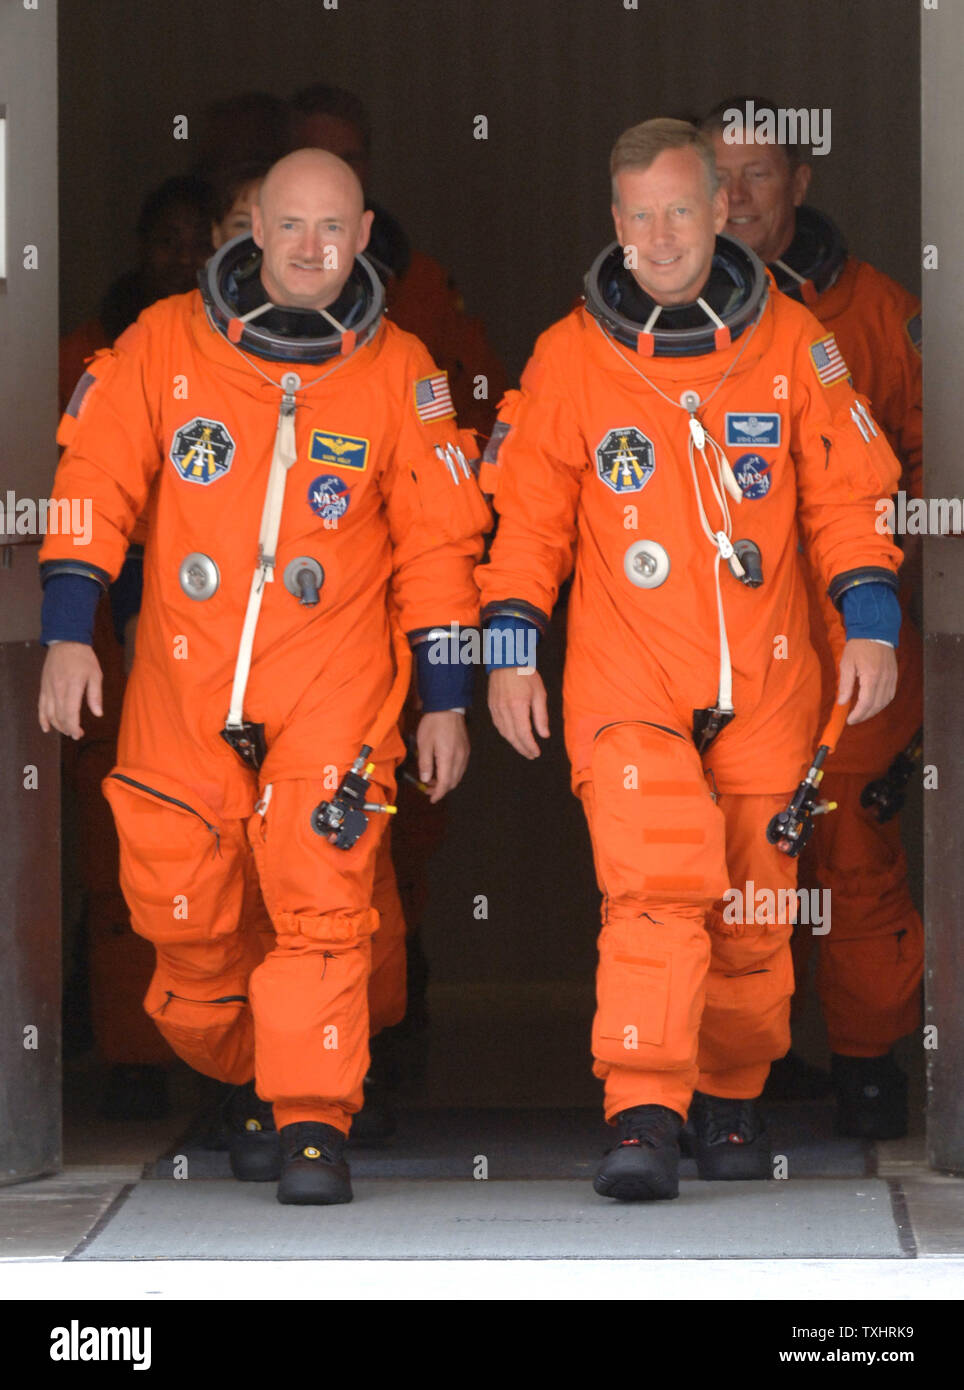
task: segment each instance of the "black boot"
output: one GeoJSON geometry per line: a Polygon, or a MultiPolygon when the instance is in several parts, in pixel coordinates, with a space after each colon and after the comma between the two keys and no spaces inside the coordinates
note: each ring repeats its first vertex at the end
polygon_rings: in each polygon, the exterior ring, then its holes
{"type": "Polygon", "coordinates": [[[763,1094],[766,1101],[791,1101],[820,1099],[830,1094],[832,1090],[831,1078],[828,1072],[808,1062],[791,1049],[784,1057],[772,1063],[763,1094]]]}
{"type": "Polygon", "coordinates": [[[772,1161],[766,1128],[756,1100],[720,1098],[696,1091],[693,1096],[689,1117],[694,1136],[694,1153],[700,1178],[706,1180],[741,1180],[766,1179],[772,1177],[772,1161]]]}
{"type": "Polygon", "coordinates": [[[260,1099],[255,1092],[254,1081],[236,1088],[226,1101],[224,1108],[225,1121],[229,1132],[229,1159],[233,1176],[240,1181],[277,1181],[281,1175],[282,1165],[281,1141],[275,1127],[271,1104],[260,1099]]]}
{"type": "Polygon", "coordinates": [[[370,1073],[364,1079],[364,1102],[362,1110],[353,1116],[350,1137],[352,1143],[358,1146],[379,1147],[391,1139],[397,1128],[396,1117],[391,1102],[391,1089],[380,1084],[374,1074],[370,1073]]]}
{"type": "Polygon", "coordinates": [[[908,1114],[907,1078],[890,1053],[878,1057],[864,1058],[831,1054],[831,1073],[836,1100],[835,1131],[838,1135],[873,1140],[899,1139],[906,1135],[908,1114]]]}
{"type": "Polygon", "coordinates": [[[595,1176],[593,1186],[596,1194],[624,1201],[669,1199],[678,1197],[679,1133],[683,1121],[678,1113],[662,1105],[642,1105],[622,1111],[616,1117],[620,1137],[618,1143],[608,1151],[595,1176]]]}
{"type": "Polygon", "coordinates": [[[353,1196],[348,1166],[343,1157],[345,1135],[335,1127],[319,1122],[301,1122],[281,1127],[281,1138],[284,1164],[276,1199],[283,1204],[314,1204],[327,1205],[351,1202],[353,1196]]]}

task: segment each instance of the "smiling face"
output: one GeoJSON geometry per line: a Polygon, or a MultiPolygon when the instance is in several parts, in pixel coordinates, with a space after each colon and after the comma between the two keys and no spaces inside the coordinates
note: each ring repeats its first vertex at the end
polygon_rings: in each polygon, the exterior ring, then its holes
{"type": "Polygon", "coordinates": [[[782,256],[794,239],[796,209],[804,200],[810,179],[810,165],[802,164],[792,167],[784,149],[775,144],[732,142],[724,140],[722,131],[714,131],[712,137],[719,175],[729,198],[729,217],[725,229],[727,234],[740,240],[754,251],[768,264],[782,256]]]}
{"type": "Polygon", "coordinates": [[[710,273],[716,236],[726,223],[727,205],[726,192],[710,190],[706,165],[693,146],[664,150],[644,169],[628,167],[614,175],[615,200],[612,209],[616,233],[623,248],[635,250],[635,266],[631,267],[635,280],[657,303],[668,305],[690,302],[698,295],[710,273]]]}
{"type": "Polygon", "coordinates": [[[259,199],[252,207],[252,236],[263,252],[261,280],[270,299],[277,304],[318,311],[336,300],[351,273],[355,256],[367,246],[373,213],[364,211],[361,184],[345,163],[326,152],[305,149],[285,157],[270,170],[262,186],[259,199]]]}

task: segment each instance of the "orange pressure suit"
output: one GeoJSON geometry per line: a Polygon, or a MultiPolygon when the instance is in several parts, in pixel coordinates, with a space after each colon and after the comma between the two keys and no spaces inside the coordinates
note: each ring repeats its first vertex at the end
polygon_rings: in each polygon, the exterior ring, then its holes
{"type": "MultiPolygon", "coordinates": [[[[101,780],[116,760],[116,742],[124,684],[123,655],[112,628],[107,596],[98,604],[93,645],[104,675],[103,718],[89,717],[89,727],[81,739],[64,747],[65,772],[76,788],[81,816],[81,873],[84,885],[91,1020],[95,1042],[102,1059],[109,1064],[162,1064],[170,1060],[170,1050],[140,1008],[140,996],[152,973],[151,953],[144,940],[124,929],[127,918],[118,881],[118,850],[116,834],[101,792],[101,780]]],[[[382,836],[376,855],[373,901],[381,926],[372,940],[372,968],[368,987],[371,1034],[400,1022],[406,1013],[406,921],[392,860],[390,830],[382,836]]],[[[63,414],[90,358],[109,343],[99,321],[94,318],[60,341],[60,407],[63,414]]],[[[436,826],[441,808],[426,809],[419,798],[409,797],[409,819],[436,826]]],[[[139,521],[131,538],[143,543],[143,526],[139,521]]],[[[409,832],[404,842],[419,844],[409,832]]]]}
{"type": "MultiPolygon", "coordinates": [[[[820,792],[839,809],[815,821],[813,838],[801,861],[801,875],[813,875],[831,894],[832,930],[820,938],[817,980],[832,1052],[849,1056],[878,1057],[919,1024],[924,930],[910,893],[898,816],[882,823],[859,800],[868,781],[883,774],[896,755],[907,746],[923,721],[922,640],[909,612],[910,592],[901,586],[903,616],[898,651],[898,687],[893,703],[869,721],[846,728],[828,764],[820,792]]],[[[780,289],[804,300],[836,339],[851,372],[855,388],[869,398],[875,415],[903,466],[899,487],[914,498],[922,496],[921,302],[885,274],[846,254],[835,228],[823,215],[806,206],[797,213],[798,228],[815,244],[840,251],[828,252],[801,284],[785,267],[773,267],[780,289]]],[[[822,664],[824,713],[828,713],[836,689],[835,669],[844,638],[839,615],[821,595],[821,587],[811,568],[812,639],[822,664]]],[[[813,939],[805,930],[794,945],[799,968],[813,939]]],[[[793,242],[783,260],[798,265],[793,242]]]]}
{"type": "MultiPolygon", "coordinates": [[[[587,281],[588,302],[541,335],[516,395],[502,409],[498,460],[484,466],[483,489],[493,491],[500,520],[489,564],[478,569],[484,619],[515,615],[545,626],[564,578],[574,569],[563,698],[572,783],[586,810],[603,901],[592,1046],[595,1074],[605,1079],[606,1117],[641,1104],[665,1104],[685,1118],[694,1089],[719,1097],[758,1097],[772,1061],[789,1047],[790,922],[753,908],[726,910],[725,891],[794,890],[795,863],[766,842],[766,823],[783,806],[811,756],[819,704],[819,667],[808,638],[807,599],[797,555],[798,520],[821,576],[836,596],[859,579],[893,580],[900,553],[874,529],[875,501],[894,487],[898,465],[879,430],[866,442],[852,412],[867,408],[838,370],[827,334],[807,311],[762,286],[758,316],[733,339],[725,326],[697,356],[653,356],[654,335],[634,333],[629,347],[594,304],[591,289],[622,256],[618,246],[587,281]],[[763,586],[747,588],[716,558],[721,546],[703,530],[694,476],[709,529],[756,542],[762,559],[763,586]],[[704,711],[724,704],[715,569],[731,664],[734,715],[701,756],[693,741],[704,711]],[[743,497],[739,504],[724,490],[713,447],[733,437],[733,426],[752,419],[763,424],[753,451],[723,445],[743,497]],[[701,451],[686,414],[691,408],[707,437],[701,451]],[[728,527],[720,497],[733,513],[728,527]]],[[[734,243],[720,236],[716,252],[734,256],[734,243]]]]}
{"type": "Polygon", "coordinates": [[[46,567],[117,576],[135,520],[148,508],[143,607],[121,725],[117,766],[104,781],[121,842],[121,878],[135,930],[155,944],[158,961],[144,1006],[175,1051],[198,1071],[238,1085],[254,1077],[259,1095],[273,1102],[277,1126],[313,1119],[346,1130],[362,1102],[362,1081],[368,1064],[366,986],[377,913],[371,906],[374,861],[386,817],[372,812],[358,842],[344,851],[311,830],[311,810],[335,789],[381,713],[369,800],[390,802],[402,746],[394,723],[385,724],[386,698],[398,684],[392,630],[416,635],[436,625],[477,622],[477,594],[472,578],[488,513],[469,470],[456,467],[456,446],[472,444],[446,411],[444,382],[419,341],[377,317],[367,339],[342,338],[342,355],[322,364],[258,360],[215,330],[196,291],[156,303],[90,368],[89,390],[63,423],[55,495],[93,497],[94,537],[81,556],[66,537],[48,537],[40,556],[46,567]],[[281,435],[282,379],[295,372],[295,459],[287,472],[272,582],[265,582],[244,699],[244,720],[264,725],[267,754],[257,774],[221,739],[255,566],[273,447],[281,435]],[[319,603],[306,607],[281,579],[292,560],[306,556],[322,567],[319,603]],[[259,907],[258,884],[277,940],[265,956],[270,930],[259,907]]]}

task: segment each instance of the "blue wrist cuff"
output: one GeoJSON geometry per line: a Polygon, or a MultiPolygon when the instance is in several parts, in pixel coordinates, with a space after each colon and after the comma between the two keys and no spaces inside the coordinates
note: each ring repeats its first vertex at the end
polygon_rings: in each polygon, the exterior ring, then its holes
{"type": "Polygon", "coordinates": [[[416,659],[418,690],[424,712],[429,713],[461,708],[467,709],[471,706],[474,683],[474,668],[471,661],[462,662],[460,642],[447,635],[431,637],[415,646],[414,653],[416,659]]]}
{"type": "Polygon", "coordinates": [[[487,623],[483,647],[487,672],[503,668],[536,667],[536,649],[540,634],[536,625],[522,618],[510,615],[495,616],[487,623]]]}
{"type": "Polygon", "coordinates": [[[96,580],[72,573],[50,575],[43,589],[41,643],[45,645],[52,641],[71,641],[92,645],[95,614],[103,589],[96,580]]]}
{"type": "Polygon", "coordinates": [[[897,648],[902,615],[899,601],[893,589],[884,583],[869,582],[855,585],[845,590],[841,597],[840,606],[848,640],[863,639],[883,641],[897,648]]]}

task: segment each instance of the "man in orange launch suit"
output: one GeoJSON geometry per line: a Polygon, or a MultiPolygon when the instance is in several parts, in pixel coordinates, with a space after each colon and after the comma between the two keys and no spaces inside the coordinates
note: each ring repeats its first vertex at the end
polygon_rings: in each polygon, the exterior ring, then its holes
{"type": "MultiPolygon", "coordinates": [[[[832,897],[832,931],[818,938],[817,982],[828,1030],[838,1132],[862,1138],[893,1139],[907,1132],[907,1080],[889,1051],[895,1042],[919,1025],[924,946],[922,922],[911,897],[898,816],[880,822],[874,809],[861,804],[861,795],[915,739],[923,718],[921,635],[907,613],[912,589],[902,570],[901,601],[904,614],[898,656],[898,684],[894,701],[878,717],[846,730],[828,764],[821,790],[839,809],[818,821],[800,869],[811,869],[832,897]]],[[[755,136],[764,113],[778,114],[769,103],[737,98],[720,104],[704,121],[730,201],[726,233],[743,241],[768,263],[780,290],[806,305],[835,337],[858,390],[867,397],[903,467],[899,487],[914,499],[922,495],[921,302],[885,274],[849,255],[841,235],[827,216],[804,203],[811,170],[800,147],[742,138],[733,113],[753,113],[755,136]]],[[[833,700],[834,666],[844,639],[839,616],[822,597],[818,579],[810,567],[814,642],[822,661],[825,710],[833,700]]],[[[801,946],[813,940],[804,931],[801,946]]]]}
{"type": "Polygon", "coordinates": [[[463,717],[472,667],[437,661],[438,629],[478,622],[474,572],[488,515],[466,456],[474,437],[457,429],[446,381],[419,341],[383,320],[381,283],[362,255],[370,225],[356,176],[334,155],[303,149],[273,166],[254,209],[252,235],[231,240],[210,260],[198,291],[160,301],[90,365],[64,416],[55,495],[93,498],[94,534],[84,552],[52,536],[41,552],[47,656],[40,695],[40,723],[77,738],[82,696],[99,712],[99,669],[88,643],[97,594],[119,572],[134,521],[147,510],[143,604],[114,770],[104,781],[121,843],[121,878],[135,930],[155,943],[158,963],[144,1006],[175,1051],[200,1072],[256,1091],[274,1110],[231,1151],[236,1177],[279,1181],[279,1201],[326,1204],[351,1200],[350,1176],[342,1152],[368,1064],[367,976],[378,916],[371,906],[375,856],[403,749],[396,728],[414,649],[424,710],[418,731],[419,771],[437,799],[459,783],[469,752],[463,717]],[[255,907],[259,882],[270,923],[255,907]]]}
{"type": "Polygon", "coordinates": [[[701,1178],[764,1178],[771,1172],[766,1133],[756,1105],[772,1061],[789,1047],[790,923],[772,904],[792,900],[796,865],[765,838],[769,821],[785,804],[811,759],[819,705],[819,665],[809,642],[807,597],[797,560],[798,529],[849,629],[838,690],[855,723],[876,713],[894,694],[899,609],[894,594],[899,551],[876,527],[875,502],[894,487],[898,464],[862,398],[854,393],[834,338],[802,307],[775,293],[761,261],[721,233],[728,213],[709,141],[689,123],[658,119],[624,132],[611,154],[616,242],[601,254],[586,277],[586,303],[541,335],[522,379],[521,392],[504,406],[482,482],[501,514],[490,562],[477,571],[489,629],[507,630],[504,653],[492,652],[489,702],[496,725],[519,752],[531,759],[549,732],[544,687],[536,671],[520,669],[517,642],[545,629],[563,579],[574,569],[563,698],[572,783],[586,810],[603,901],[592,1047],[595,1073],[605,1081],[605,1114],[620,1136],[594,1178],[597,1193],[627,1201],[677,1196],[679,1131],[689,1115],[701,1178]],[[758,424],[753,449],[727,443],[735,423],[758,424]],[[760,890],[783,895],[758,908],[760,890]]]}

